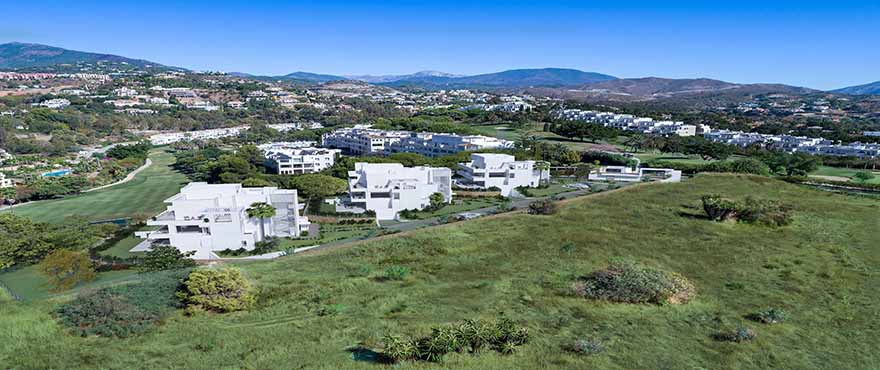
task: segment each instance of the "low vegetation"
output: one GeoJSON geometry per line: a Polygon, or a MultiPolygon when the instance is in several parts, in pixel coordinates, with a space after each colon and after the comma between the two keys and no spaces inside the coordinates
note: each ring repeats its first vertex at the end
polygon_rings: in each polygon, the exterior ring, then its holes
{"type": "Polygon", "coordinates": [[[440,362],[446,354],[454,352],[475,354],[485,350],[492,350],[505,354],[512,354],[518,347],[527,343],[530,337],[528,327],[520,327],[506,317],[502,317],[494,321],[480,320],[466,320],[460,323],[452,325],[433,327],[429,335],[417,338],[403,339],[399,336],[389,335],[384,338],[384,354],[390,362],[397,362],[408,360],[417,360],[435,362],[440,362]]]}
{"type": "MultiPolygon", "coordinates": [[[[879,265],[877,216],[880,205],[873,199],[824,192],[758,176],[702,174],[679,183],[642,185],[561,202],[557,214],[543,217],[511,213],[390,236],[341,247],[317,250],[268,262],[235,264],[247,277],[258,300],[245,312],[185,316],[181,309],[164,316],[161,327],[133,337],[77,336],[51,318],[57,305],[71,298],[63,295],[0,305],[0,363],[27,369],[82,368],[186,368],[190,369],[247,368],[365,369],[392,368],[375,362],[382,358],[384,335],[397,333],[403,341],[429,335],[433,326],[447,327],[465,318],[491,319],[500,310],[519,327],[529,328],[529,341],[510,356],[487,348],[475,356],[467,351],[444,353],[441,364],[405,360],[396,367],[427,369],[710,369],[719,370],[786,369],[860,369],[877,367],[876,340],[880,335],[876,310],[880,280],[873,267],[879,265]],[[698,295],[686,305],[624,304],[562,295],[579,276],[606,268],[613,257],[623,257],[645,266],[686,276],[698,289],[698,295]],[[733,200],[755,194],[787,204],[798,211],[791,224],[782,228],[757,227],[742,223],[709,223],[699,208],[699,195],[711,193],[733,200]],[[744,316],[770,308],[783,309],[792,315],[781,324],[750,324],[759,337],[750,343],[719,342],[712,336],[743,324],[744,316]],[[601,342],[603,352],[583,356],[566,349],[578,339],[601,342]],[[403,281],[378,280],[390,266],[403,266],[411,271],[403,281]],[[562,250],[566,242],[577,247],[562,250]]],[[[152,274],[133,274],[139,281],[152,274]]]]}
{"type": "Polygon", "coordinates": [[[692,300],[696,293],[696,288],[689,280],[678,274],[644,266],[629,260],[615,259],[607,267],[593,272],[580,278],[573,286],[573,291],[576,296],[594,299],[625,303],[684,304],[692,300]]]}
{"type": "Polygon", "coordinates": [[[209,311],[222,313],[245,310],[251,307],[256,301],[255,293],[249,283],[240,270],[232,268],[225,268],[221,269],[199,269],[192,272],[183,283],[183,289],[178,293],[178,297],[187,307],[188,312],[209,311]]]}
{"type": "Polygon", "coordinates": [[[702,207],[708,218],[714,221],[739,221],[749,223],[758,223],[770,226],[783,226],[792,223],[793,212],[791,208],[776,201],[759,199],[749,196],[742,201],[737,201],[725,198],[716,194],[706,195],[702,197],[702,207]]]}

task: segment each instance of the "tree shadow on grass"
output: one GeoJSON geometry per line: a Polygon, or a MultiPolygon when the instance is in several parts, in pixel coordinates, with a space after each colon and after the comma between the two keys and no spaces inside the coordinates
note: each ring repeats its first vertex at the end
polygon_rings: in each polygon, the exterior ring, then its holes
{"type": "Polygon", "coordinates": [[[683,210],[677,212],[676,214],[681,217],[699,220],[711,220],[705,213],[701,207],[685,204],[687,205],[682,205],[683,210]]]}
{"type": "Polygon", "coordinates": [[[353,360],[359,362],[365,362],[384,365],[394,363],[389,357],[384,354],[365,347],[361,345],[357,345],[359,346],[350,347],[345,350],[351,354],[353,360]]]}

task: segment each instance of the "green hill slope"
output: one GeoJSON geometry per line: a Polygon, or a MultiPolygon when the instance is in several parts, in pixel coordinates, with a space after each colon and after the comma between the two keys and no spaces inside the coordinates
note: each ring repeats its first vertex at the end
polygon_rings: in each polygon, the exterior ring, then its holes
{"type": "Polygon", "coordinates": [[[479,317],[492,317],[500,311],[531,330],[533,340],[511,356],[492,352],[447,355],[443,364],[409,363],[400,368],[439,369],[863,369],[880,367],[875,345],[880,334],[880,318],[877,314],[880,254],[879,201],[812,190],[764,178],[720,175],[703,175],[683,183],[642,185],[570,201],[556,216],[508,215],[454,224],[330,251],[241,266],[260,289],[259,307],[247,313],[174,317],[153,332],[132,339],[76,338],[65,335],[48,317],[49,303],[1,304],[0,314],[0,362],[26,368],[260,368],[371,369],[384,368],[346,350],[359,345],[379,349],[381,336],[391,333],[411,335],[427,333],[432,325],[479,317]],[[693,302],[680,306],[630,305],[588,301],[565,294],[574,278],[603,266],[610,257],[626,257],[684,275],[696,284],[698,295],[693,302]],[[795,208],[795,223],[782,228],[710,222],[700,217],[699,196],[713,192],[736,198],[752,195],[779,200],[795,208]],[[744,323],[759,333],[755,342],[725,343],[711,339],[719,330],[744,323]],[[594,338],[603,341],[606,351],[595,356],[574,356],[561,348],[579,338],[594,338]],[[782,308],[792,316],[786,323],[770,326],[748,321],[743,316],[772,307],[782,308]],[[411,273],[402,281],[385,281],[381,278],[391,266],[407,267],[411,273]]]}

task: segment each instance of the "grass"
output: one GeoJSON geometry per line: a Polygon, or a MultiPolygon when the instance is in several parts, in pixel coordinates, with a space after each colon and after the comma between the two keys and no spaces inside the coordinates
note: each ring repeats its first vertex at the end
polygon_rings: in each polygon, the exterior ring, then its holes
{"type": "MultiPolygon", "coordinates": [[[[867,170],[854,169],[850,168],[831,167],[827,166],[821,166],[815,171],[809,174],[812,176],[818,176],[841,177],[849,178],[849,181],[856,181],[852,180],[853,176],[858,172],[862,172],[867,170]]],[[[865,183],[872,184],[880,184],[880,171],[873,171],[875,178],[868,181],[865,183]]]]}
{"type": "Polygon", "coordinates": [[[137,280],[137,272],[133,270],[110,271],[99,273],[94,281],[78,286],[70,291],[59,293],[54,293],[49,291],[49,287],[45,278],[38,270],[36,266],[30,266],[0,274],[0,282],[2,282],[13,292],[24,300],[27,301],[68,296],[81,290],[121,283],[129,281],[137,280]]]}
{"type": "Polygon", "coordinates": [[[356,359],[369,358],[349,351],[358,346],[377,349],[384,334],[425,335],[433,325],[473,318],[490,318],[502,311],[519,325],[529,326],[533,339],[512,356],[486,351],[477,355],[449,354],[442,364],[404,363],[404,369],[880,369],[876,345],[880,332],[878,312],[880,281],[880,240],[877,235],[880,201],[814,190],[756,176],[700,175],[680,183],[636,185],[566,202],[555,216],[531,216],[518,212],[404,233],[343,248],[283,258],[272,262],[240,265],[260,291],[258,306],[249,312],[187,317],[177,312],[160,327],[142,336],[126,339],[69,337],[49,315],[53,304],[41,301],[0,305],[0,362],[22,369],[51,368],[85,369],[172,368],[206,369],[238,368],[376,369],[388,367],[356,359]],[[696,284],[698,296],[688,305],[633,305],[591,301],[564,294],[576,276],[604,267],[610,257],[627,257],[656,268],[680,273],[696,284]],[[780,200],[796,209],[794,224],[781,228],[707,221],[700,215],[699,196],[708,192],[736,198],[752,195],[780,200]],[[758,332],[757,340],[747,343],[717,342],[711,335],[744,323],[758,332]],[[773,307],[785,310],[791,316],[784,324],[766,325],[746,321],[746,315],[773,307]],[[563,351],[563,347],[583,337],[600,339],[605,351],[588,357],[563,351]],[[411,271],[401,282],[381,279],[384,271],[396,265],[411,271]]]}
{"type": "Polygon", "coordinates": [[[376,233],[379,229],[374,224],[360,225],[343,225],[321,224],[321,234],[319,238],[315,239],[284,239],[277,249],[281,250],[319,245],[344,239],[353,238],[365,238],[376,233]]]}
{"type": "Polygon", "coordinates": [[[91,220],[104,220],[128,217],[138,214],[154,215],[165,208],[163,201],[178,192],[187,181],[184,175],[170,168],[174,161],[173,155],[165,149],[155,149],[149,154],[154,164],[137,175],[132,181],[102,190],[63,198],[55,200],[42,201],[13,208],[7,211],[26,216],[38,221],[56,223],[61,223],[66,218],[74,215],[83,216],[91,220]]]}

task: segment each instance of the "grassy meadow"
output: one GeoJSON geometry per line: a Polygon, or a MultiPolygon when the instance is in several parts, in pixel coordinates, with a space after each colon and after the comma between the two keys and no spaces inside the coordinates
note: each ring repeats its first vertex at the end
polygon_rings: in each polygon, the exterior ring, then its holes
{"type": "Polygon", "coordinates": [[[101,190],[53,200],[41,201],[23,205],[4,211],[30,217],[36,221],[59,223],[69,216],[83,216],[91,220],[104,220],[131,216],[139,213],[153,215],[165,209],[163,201],[178,192],[187,181],[185,176],[171,168],[175,160],[173,155],[165,149],[160,148],[153,150],[150,154],[153,164],[135,176],[132,181],[101,190]]]}
{"type": "Polygon", "coordinates": [[[879,297],[880,281],[880,201],[819,191],[758,177],[729,175],[700,175],[678,184],[642,184],[565,201],[558,215],[506,214],[389,236],[341,248],[282,258],[277,261],[239,265],[260,291],[257,307],[247,312],[187,317],[178,313],[143,336],[124,339],[70,336],[49,315],[59,298],[21,303],[0,302],[0,367],[15,369],[384,369],[834,369],[880,369],[880,355],[876,350],[880,332],[879,297]],[[424,335],[432,326],[472,318],[493,318],[500,312],[530,329],[533,339],[510,356],[488,351],[477,354],[449,354],[442,363],[407,362],[392,366],[371,362],[369,353],[355,348],[381,349],[381,339],[385,334],[424,335]],[[630,305],[585,300],[568,295],[570,284],[579,276],[603,267],[612,257],[626,257],[651,266],[681,273],[697,286],[697,299],[686,305],[630,305]],[[779,200],[795,209],[794,224],[780,228],[708,221],[702,215],[699,198],[710,192],[738,199],[750,195],[779,200]],[[757,340],[745,343],[717,342],[711,335],[742,323],[758,332],[757,340]],[[781,308],[791,315],[786,323],[769,325],[748,321],[744,316],[767,308],[781,308]],[[604,352],[588,356],[566,352],[563,347],[582,337],[602,341],[604,352]],[[382,278],[390,267],[406,267],[409,272],[401,282],[382,278]]]}

